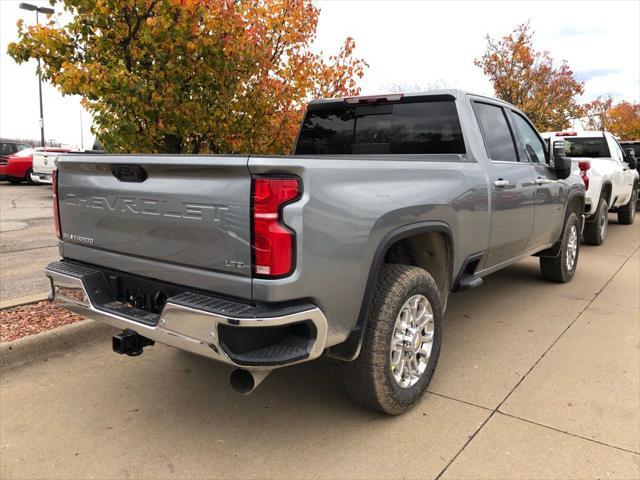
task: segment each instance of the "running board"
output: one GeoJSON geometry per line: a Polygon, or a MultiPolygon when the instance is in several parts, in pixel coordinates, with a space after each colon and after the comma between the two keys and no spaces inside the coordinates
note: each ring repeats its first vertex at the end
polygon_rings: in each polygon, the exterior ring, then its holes
{"type": "Polygon", "coordinates": [[[475,273],[485,253],[481,252],[469,256],[465,261],[455,282],[452,292],[466,291],[482,285],[483,279],[475,273]]]}
{"type": "Polygon", "coordinates": [[[460,277],[458,281],[456,290],[457,292],[469,290],[478,287],[482,285],[483,281],[482,277],[467,273],[463,273],[460,277]]]}

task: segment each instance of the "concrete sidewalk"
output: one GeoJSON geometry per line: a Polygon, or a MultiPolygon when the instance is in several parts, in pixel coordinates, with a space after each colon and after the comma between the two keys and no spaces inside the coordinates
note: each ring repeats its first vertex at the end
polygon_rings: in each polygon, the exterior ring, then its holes
{"type": "Polygon", "coordinates": [[[467,478],[640,478],[640,216],[633,226],[616,225],[612,215],[609,236],[602,247],[582,247],[577,275],[569,285],[550,284],[540,278],[537,259],[532,258],[487,278],[481,288],[451,296],[445,320],[445,340],[437,373],[423,402],[403,417],[390,418],[358,408],[344,396],[336,366],[322,361],[274,372],[251,397],[237,396],[227,386],[228,368],[160,345],[150,348],[138,359],[111,354],[109,337],[97,345],[75,348],[58,357],[2,372],[0,395],[0,478],[467,478]]]}

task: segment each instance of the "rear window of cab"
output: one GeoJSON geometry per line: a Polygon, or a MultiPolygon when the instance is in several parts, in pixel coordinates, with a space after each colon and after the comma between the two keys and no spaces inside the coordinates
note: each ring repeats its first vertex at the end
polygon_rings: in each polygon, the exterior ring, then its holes
{"type": "Polygon", "coordinates": [[[566,156],[571,157],[605,158],[612,157],[606,140],[604,137],[564,137],[566,156]]]}
{"type": "Polygon", "coordinates": [[[370,105],[350,105],[340,102],[311,106],[306,115],[302,125],[294,154],[344,155],[355,154],[465,154],[465,147],[454,98],[432,100],[428,99],[419,101],[410,97],[408,101],[370,105]]]}

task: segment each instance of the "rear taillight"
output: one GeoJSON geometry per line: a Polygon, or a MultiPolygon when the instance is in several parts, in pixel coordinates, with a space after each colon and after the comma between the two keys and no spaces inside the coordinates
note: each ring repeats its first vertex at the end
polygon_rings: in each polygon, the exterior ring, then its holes
{"type": "Polygon", "coordinates": [[[578,162],[578,166],[580,170],[580,174],[584,184],[585,185],[585,189],[588,190],[589,186],[589,179],[587,173],[587,172],[590,168],[590,161],[586,160],[578,162]]]}
{"type": "Polygon", "coordinates": [[[61,240],[61,231],[59,211],[58,202],[58,187],[57,168],[52,173],[52,179],[53,201],[53,208],[55,229],[57,238],[61,240]]]}
{"type": "Polygon", "coordinates": [[[253,270],[255,275],[267,277],[278,277],[291,273],[294,263],[294,233],[282,222],[282,208],[288,203],[298,198],[301,193],[299,179],[290,177],[279,177],[275,178],[263,177],[253,177],[252,182],[252,236],[253,270]]]}
{"type": "Polygon", "coordinates": [[[577,136],[577,132],[557,132],[556,131],[555,136],[559,137],[576,136],[577,136]]]}

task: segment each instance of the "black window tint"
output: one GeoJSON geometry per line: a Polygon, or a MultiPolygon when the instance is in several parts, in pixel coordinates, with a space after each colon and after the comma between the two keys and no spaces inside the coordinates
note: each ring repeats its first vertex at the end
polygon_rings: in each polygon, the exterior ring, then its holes
{"type": "Polygon", "coordinates": [[[313,109],[308,112],[303,124],[296,149],[296,154],[385,154],[465,154],[464,142],[456,108],[453,100],[447,101],[423,101],[407,103],[355,106],[344,106],[338,110],[313,109]]]}
{"type": "Polygon", "coordinates": [[[393,154],[461,154],[465,152],[461,129],[454,101],[446,102],[431,102],[398,104],[394,105],[391,113],[378,115],[374,114],[357,116],[355,132],[355,145],[356,151],[362,151],[380,149],[379,153],[386,153],[383,149],[393,154]]]}
{"type": "Polygon", "coordinates": [[[566,136],[568,137],[564,137],[566,156],[571,157],[608,158],[611,156],[605,137],[578,138],[566,136]]]}
{"type": "Polygon", "coordinates": [[[544,145],[531,125],[521,115],[514,111],[512,117],[518,131],[520,140],[522,145],[525,150],[529,160],[534,163],[545,163],[545,150],[544,145]]]}
{"type": "Polygon", "coordinates": [[[14,152],[11,143],[0,143],[0,155],[10,155],[14,152]]]}
{"type": "Polygon", "coordinates": [[[328,110],[316,110],[308,112],[301,129],[296,148],[296,154],[347,154],[352,153],[354,122],[354,109],[341,108],[328,110]]]}
{"type": "Polygon", "coordinates": [[[503,109],[500,107],[483,103],[475,103],[474,108],[478,121],[480,124],[488,156],[494,161],[517,161],[517,157],[515,148],[509,127],[503,109]]]}

